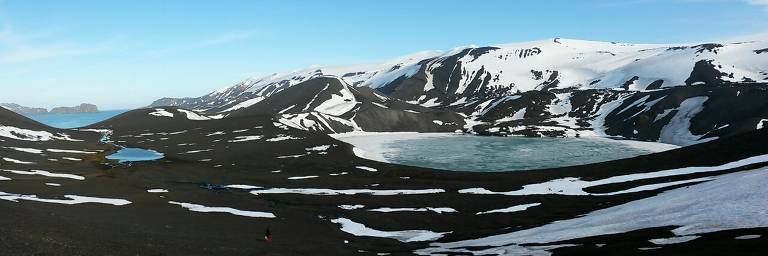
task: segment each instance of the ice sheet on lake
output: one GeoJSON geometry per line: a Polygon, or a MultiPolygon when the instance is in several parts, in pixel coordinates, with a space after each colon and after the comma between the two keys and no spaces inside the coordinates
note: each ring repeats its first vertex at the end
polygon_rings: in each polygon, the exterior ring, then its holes
{"type": "Polygon", "coordinates": [[[389,143],[404,140],[448,136],[452,135],[448,133],[427,133],[405,132],[365,132],[357,131],[355,132],[333,134],[329,134],[332,138],[354,145],[353,151],[358,157],[381,162],[387,162],[384,156],[387,152],[391,153],[395,149],[384,146],[389,143]]]}

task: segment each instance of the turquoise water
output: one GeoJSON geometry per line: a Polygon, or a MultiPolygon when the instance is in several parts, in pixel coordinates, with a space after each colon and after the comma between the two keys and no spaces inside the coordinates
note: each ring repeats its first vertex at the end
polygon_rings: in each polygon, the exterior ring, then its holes
{"type": "Polygon", "coordinates": [[[110,160],[117,160],[122,163],[125,162],[148,161],[162,159],[165,155],[156,151],[137,148],[124,148],[109,156],[105,157],[110,160]]]}
{"type": "Polygon", "coordinates": [[[122,149],[105,157],[110,160],[116,160],[120,163],[127,163],[141,161],[152,161],[164,158],[164,154],[157,151],[146,149],[125,147],[121,145],[114,144],[111,140],[111,132],[109,133],[104,133],[100,141],[102,143],[106,143],[114,145],[122,149]]]}
{"type": "MultiPolygon", "coordinates": [[[[125,112],[127,110],[114,110],[110,111],[103,111],[96,113],[83,113],[61,114],[45,114],[29,115],[29,117],[34,120],[52,127],[67,129],[84,127],[98,122],[103,121],[125,112]]],[[[122,163],[126,162],[147,161],[162,159],[165,155],[156,151],[138,148],[122,148],[122,149],[106,157],[107,159],[116,160],[122,163]]],[[[100,141],[104,143],[109,143],[109,136],[105,135],[100,141]]]]}
{"type": "Polygon", "coordinates": [[[108,111],[103,111],[95,113],[83,113],[61,114],[41,114],[27,115],[29,118],[52,127],[64,129],[79,128],[105,120],[128,111],[126,110],[112,110],[108,111]]]}
{"type": "Polygon", "coordinates": [[[607,139],[581,138],[540,138],[506,137],[460,136],[429,137],[387,142],[380,146],[384,149],[381,153],[388,162],[414,166],[450,170],[484,172],[488,172],[550,168],[600,162],[632,157],[645,154],[654,153],[649,149],[643,149],[632,147],[620,142],[607,139]]]}

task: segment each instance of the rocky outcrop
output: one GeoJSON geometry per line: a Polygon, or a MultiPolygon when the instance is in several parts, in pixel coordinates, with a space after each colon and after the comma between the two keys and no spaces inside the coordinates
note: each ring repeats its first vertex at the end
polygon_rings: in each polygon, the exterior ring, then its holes
{"type": "Polygon", "coordinates": [[[75,113],[94,113],[99,112],[98,106],[91,104],[84,103],[74,107],[58,107],[51,109],[50,113],[56,114],[75,113]]]}
{"type": "Polygon", "coordinates": [[[54,114],[86,113],[95,113],[100,111],[96,105],[84,103],[77,106],[71,107],[58,107],[54,108],[49,111],[45,108],[28,107],[13,103],[0,103],[0,107],[10,110],[19,114],[25,115],[40,114],[45,114],[49,113],[54,114]]]}

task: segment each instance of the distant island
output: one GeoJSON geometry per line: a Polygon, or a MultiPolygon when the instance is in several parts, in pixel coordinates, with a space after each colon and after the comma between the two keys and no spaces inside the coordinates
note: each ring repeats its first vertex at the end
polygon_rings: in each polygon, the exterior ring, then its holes
{"type": "Polygon", "coordinates": [[[49,111],[45,108],[31,107],[23,106],[18,104],[12,103],[0,103],[0,107],[2,107],[12,111],[23,115],[38,114],[59,114],[82,113],[96,113],[100,111],[97,106],[93,104],[83,103],[77,106],[71,107],[55,107],[49,111]]]}

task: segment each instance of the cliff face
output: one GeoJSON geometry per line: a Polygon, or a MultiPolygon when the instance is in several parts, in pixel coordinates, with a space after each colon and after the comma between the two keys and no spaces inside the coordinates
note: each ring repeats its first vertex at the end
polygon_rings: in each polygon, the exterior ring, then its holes
{"type": "Polygon", "coordinates": [[[96,105],[84,103],[78,106],[72,107],[58,107],[54,108],[49,112],[54,114],[71,113],[92,113],[99,112],[98,108],[96,105]]]}
{"type": "Polygon", "coordinates": [[[0,107],[4,108],[22,115],[39,114],[45,114],[49,113],[54,114],[79,113],[95,113],[100,111],[96,105],[84,103],[77,106],[71,107],[57,107],[50,110],[50,112],[45,108],[28,107],[13,103],[0,103],[0,107]]]}
{"type": "Polygon", "coordinates": [[[0,107],[7,109],[20,114],[39,114],[48,113],[47,109],[43,108],[37,108],[22,106],[18,104],[12,103],[0,103],[0,107]]]}

